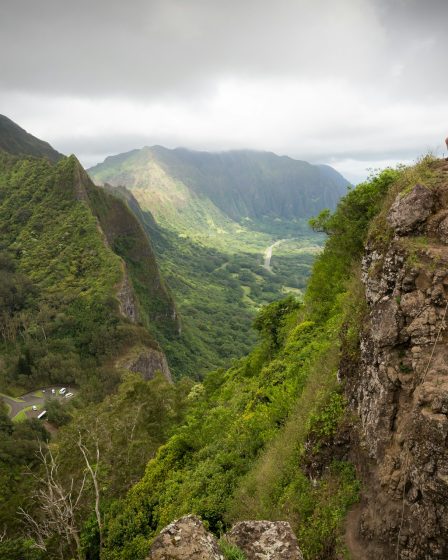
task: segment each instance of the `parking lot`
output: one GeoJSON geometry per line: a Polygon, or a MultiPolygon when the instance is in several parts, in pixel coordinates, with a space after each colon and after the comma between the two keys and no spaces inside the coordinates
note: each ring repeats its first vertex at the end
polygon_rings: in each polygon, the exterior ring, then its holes
{"type": "Polygon", "coordinates": [[[51,399],[56,399],[63,403],[74,397],[78,390],[72,386],[64,385],[55,385],[53,386],[45,387],[25,394],[19,397],[12,397],[4,394],[0,394],[0,398],[4,401],[8,409],[8,416],[14,421],[20,421],[29,418],[37,418],[44,410],[45,401],[51,399]],[[60,391],[65,387],[65,391],[62,395],[60,391]]]}

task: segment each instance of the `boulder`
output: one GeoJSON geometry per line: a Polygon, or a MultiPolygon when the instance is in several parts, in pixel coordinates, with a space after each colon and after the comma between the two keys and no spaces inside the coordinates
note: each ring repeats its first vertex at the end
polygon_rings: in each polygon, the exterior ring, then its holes
{"type": "Polygon", "coordinates": [[[400,235],[409,233],[415,229],[419,225],[428,218],[434,206],[434,192],[422,185],[417,184],[410,193],[403,196],[399,193],[389,212],[387,219],[391,227],[400,235]]]}
{"type": "Polygon", "coordinates": [[[236,523],[233,527],[226,535],[226,539],[241,549],[245,554],[248,560],[304,560],[299,547],[297,539],[293,532],[289,523],[279,521],[275,522],[269,521],[244,521],[236,523]]]}
{"type": "Polygon", "coordinates": [[[206,530],[201,520],[196,515],[187,515],[173,522],[162,530],[153,543],[147,560],[224,560],[219,550],[216,539],[206,530]]]}

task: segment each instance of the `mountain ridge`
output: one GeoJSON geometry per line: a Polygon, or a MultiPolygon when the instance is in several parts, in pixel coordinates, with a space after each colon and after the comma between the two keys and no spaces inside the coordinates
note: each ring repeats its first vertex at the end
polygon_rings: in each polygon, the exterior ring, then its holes
{"type": "Polygon", "coordinates": [[[159,222],[180,231],[191,229],[201,229],[205,232],[226,230],[239,224],[249,227],[253,221],[294,220],[305,220],[325,208],[334,209],[338,200],[345,192],[350,183],[331,167],[315,165],[286,156],[279,156],[274,153],[254,150],[237,150],[214,152],[196,151],[185,148],[168,149],[157,145],[107,157],[105,161],[87,170],[97,184],[107,183],[114,187],[124,186],[131,190],[143,208],[150,211],[159,222]]]}
{"type": "Polygon", "coordinates": [[[0,148],[14,155],[29,155],[37,157],[45,157],[54,163],[64,156],[58,152],[48,143],[32,135],[18,125],[6,116],[0,114],[0,148]]]}

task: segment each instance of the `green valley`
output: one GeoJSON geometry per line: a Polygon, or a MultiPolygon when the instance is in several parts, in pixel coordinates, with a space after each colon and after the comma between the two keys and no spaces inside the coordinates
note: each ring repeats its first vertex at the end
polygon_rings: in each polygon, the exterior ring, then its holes
{"type": "Polygon", "coordinates": [[[124,198],[137,216],[153,242],[161,269],[175,297],[184,325],[183,339],[188,339],[188,350],[180,348],[176,341],[163,341],[176,372],[182,373],[178,358],[182,356],[183,372],[200,376],[214,367],[228,365],[231,359],[244,355],[253,345],[255,337],[250,325],[255,313],[262,305],[284,297],[285,293],[301,294],[309,276],[311,264],[323,245],[324,236],[312,231],[307,224],[307,218],[326,207],[334,208],[337,201],[347,188],[348,182],[333,169],[262,152],[242,151],[217,153],[195,152],[183,149],[170,150],[156,146],[109,157],[102,163],[89,170],[91,177],[110,192],[124,198]],[[283,249],[275,247],[271,269],[263,266],[265,250],[277,240],[288,238],[283,249]]]}

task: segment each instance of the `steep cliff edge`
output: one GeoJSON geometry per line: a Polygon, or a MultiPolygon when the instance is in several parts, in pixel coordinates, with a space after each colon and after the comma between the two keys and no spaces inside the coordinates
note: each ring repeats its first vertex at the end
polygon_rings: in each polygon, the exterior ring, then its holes
{"type": "Polygon", "coordinates": [[[348,519],[348,542],[354,558],[388,560],[392,558],[412,560],[448,558],[448,451],[446,446],[448,431],[448,337],[446,326],[448,303],[448,165],[444,162],[433,162],[425,181],[395,188],[381,213],[372,224],[362,264],[362,274],[368,311],[362,331],[359,363],[354,367],[341,367],[341,375],[347,379],[346,393],[360,420],[360,447],[353,451],[363,482],[362,502],[348,519]]]}

